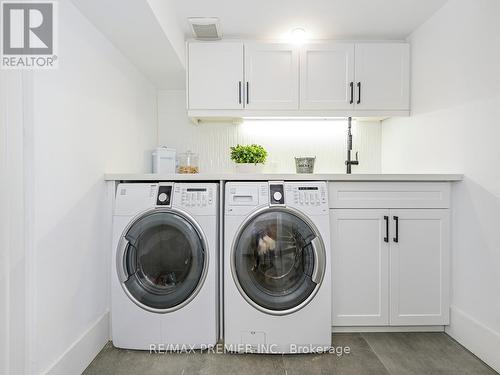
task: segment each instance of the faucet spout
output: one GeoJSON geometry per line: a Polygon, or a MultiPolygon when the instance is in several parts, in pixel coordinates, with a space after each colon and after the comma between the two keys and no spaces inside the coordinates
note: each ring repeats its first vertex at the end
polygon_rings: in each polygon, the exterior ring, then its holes
{"type": "Polygon", "coordinates": [[[352,144],[352,134],[351,130],[352,126],[352,118],[348,116],[348,124],[347,145],[347,160],[345,161],[346,167],[346,172],[347,174],[351,174],[352,170],[352,165],[359,165],[358,154],[358,152],[355,153],[355,160],[351,160],[352,144]]]}

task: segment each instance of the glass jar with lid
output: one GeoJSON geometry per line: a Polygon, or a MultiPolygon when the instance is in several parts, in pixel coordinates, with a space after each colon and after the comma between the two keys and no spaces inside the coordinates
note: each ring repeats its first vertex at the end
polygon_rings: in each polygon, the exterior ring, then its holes
{"type": "Polygon", "coordinates": [[[198,154],[191,152],[189,149],[187,152],[178,154],[177,165],[177,173],[184,174],[188,174],[199,173],[199,158],[198,154]]]}

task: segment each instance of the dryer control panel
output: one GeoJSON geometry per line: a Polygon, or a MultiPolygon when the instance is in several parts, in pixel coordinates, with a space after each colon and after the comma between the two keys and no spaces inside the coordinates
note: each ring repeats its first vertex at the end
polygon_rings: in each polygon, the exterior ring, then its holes
{"type": "Polygon", "coordinates": [[[295,204],[301,205],[305,205],[318,206],[322,204],[326,203],[326,190],[318,186],[292,186],[293,200],[295,204]]]}
{"type": "Polygon", "coordinates": [[[172,192],[172,185],[159,185],[156,197],[156,205],[159,206],[170,206],[171,204],[172,192]]]}
{"type": "Polygon", "coordinates": [[[173,205],[181,208],[185,210],[199,214],[212,214],[218,210],[218,193],[217,184],[211,183],[206,183],[202,184],[198,183],[174,183],[174,192],[173,205]]]}
{"type": "Polygon", "coordinates": [[[202,187],[181,187],[181,199],[182,205],[189,207],[193,207],[197,206],[200,207],[204,207],[208,205],[212,205],[214,200],[213,193],[214,195],[213,189],[202,187]]]}
{"type": "Polygon", "coordinates": [[[282,182],[269,182],[269,197],[270,205],[273,206],[284,206],[285,204],[284,183],[282,182]]]}
{"type": "Polygon", "coordinates": [[[319,214],[328,213],[328,199],[327,186],[325,182],[285,182],[285,190],[286,202],[288,206],[296,207],[301,210],[313,214],[319,214]]]}
{"type": "Polygon", "coordinates": [[[226,183],[225,196],[225,215],[244,215],[252,212],[258,208],[266,206],[271,207],[275,206],[290,207],[294,207],[308,214],[315,215],[324,215],[329,213],[327,186],[326,182],[322,181],[284,181],[271,181],[267,182],[230,182],[226,183]]]}

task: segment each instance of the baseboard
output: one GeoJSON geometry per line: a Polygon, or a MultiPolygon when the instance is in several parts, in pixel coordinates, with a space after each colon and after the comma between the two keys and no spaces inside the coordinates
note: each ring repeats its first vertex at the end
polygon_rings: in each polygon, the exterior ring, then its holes
{"type": "Polygon", "coordinates": [[[482,360],[497,372],[500,372],[500,334],[479,322],[459,309],[451,306],[450,313],[450,326],[446,327],[445,332],[454,339],[482,360]]]}
{"type": "Polygon", "coordinates": [[[109,312],[107,312],[93,323],[90,328],[75,341],[43,374],[54,375],[81,374],[90,363],[109,340],[109,312]]]}
{"type": "Polygon", "coordinates": [[[445,330],[444,326],[332,326],[332,333],[351,333],[384,332],[444,332],[445,330]]]}

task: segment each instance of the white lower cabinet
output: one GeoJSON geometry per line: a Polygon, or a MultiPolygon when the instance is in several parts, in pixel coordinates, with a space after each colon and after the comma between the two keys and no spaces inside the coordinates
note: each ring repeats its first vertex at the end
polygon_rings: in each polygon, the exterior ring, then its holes
{"type": "Polygon", "coordinates": [[[390,273],[390,325],[444,325],[449,324],[449,265],[450,261],[449,230],[449,209],[394,209],[390,211],[391,227],[391,239],[389,253],[390,273]]]}
{"type": "Polygon", "coordinates": [[[384,242],[385,223],[383,217],[388,215],[388,210],[374,209],[341,209],[339,210],[331,210],[332,236],[333,243],[332,251],[333,301],[332,300],[333,325],[338,326],[373,325],[387,325],[389,321],[389,292],[388,287],[389,265],[389,258],[388,243],[384,242]]]}
{"type": "Polygon", "coordinates": [[[446,325],[449,321],[449,209],[331,209],[332,238],[333,326],[363,326],[446,325]]]}

